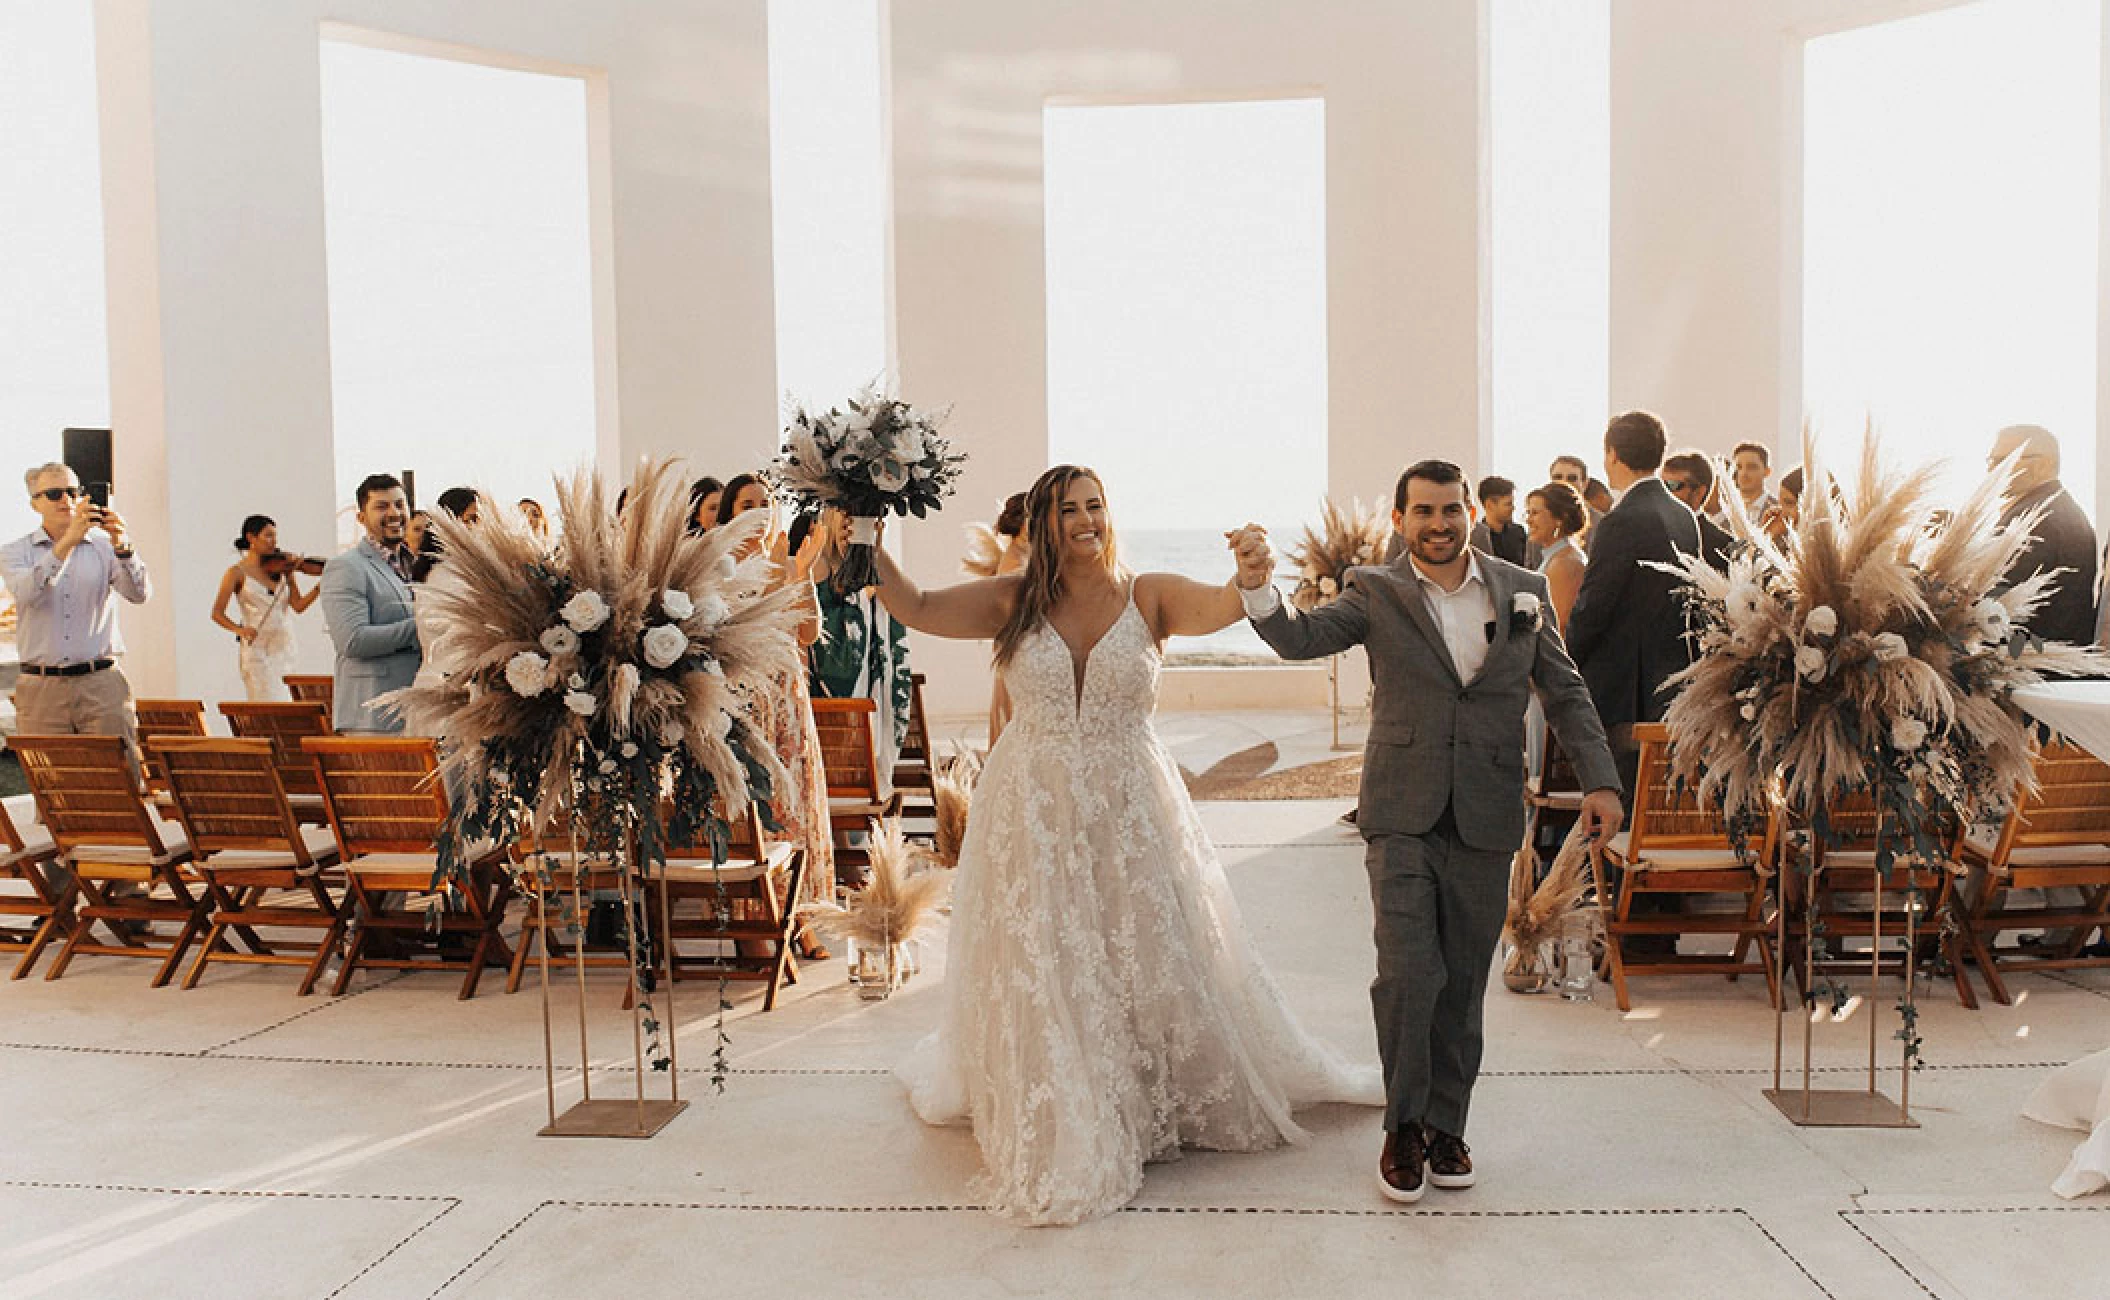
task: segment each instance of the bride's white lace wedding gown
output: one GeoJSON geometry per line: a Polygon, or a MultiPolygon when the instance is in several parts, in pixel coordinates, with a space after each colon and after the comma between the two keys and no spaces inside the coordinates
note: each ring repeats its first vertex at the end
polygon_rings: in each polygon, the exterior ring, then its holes
{"type": "Polygon", "coordinates": [[[930,1123],[972,1122],[987,1174],[976,1189],[1000,1215],[1035,1223],[1071,1223],[1120,1208],[1138,1192],[1145,1162],[1175,1157],[1181,1147],[1250,1152],[1304,1139],[1291,1107],[1321,1101],[1384,1103],[1377,1066],[1348,1067],[1301,1030],[1250,945],[1228,883],[1171,759],[1150,724],[1161,657],[1133,597],[1085,659],[1080,689],[1067,643],[1045,624],[1022,644],[1005,673],[1015,712],[981,774],[957,872],[941,1025],[898,1070],[920,1115],[930,1123]]]}

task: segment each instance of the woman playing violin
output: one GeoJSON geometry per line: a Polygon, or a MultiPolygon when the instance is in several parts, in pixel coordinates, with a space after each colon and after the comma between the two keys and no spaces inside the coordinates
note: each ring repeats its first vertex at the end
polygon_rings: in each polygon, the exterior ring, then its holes
{"type": "Polygon", "coordinates": [[[301,590],[296,574],[320,574],[322,561],[278,550],[276,523],[267,516],[253,515],[246,518],[235,546],[241,557],[224,574],[211,612],[212,621],[236,635],[240,668],[249,700],[283,700],[291,698],[282,677],[295,666],[295,646],[291,618],[309,607],[319,595],[319,586],[301,590]],[[231,599],[237,603],[240,621],[229,618],[227,610],[231,599]]]}

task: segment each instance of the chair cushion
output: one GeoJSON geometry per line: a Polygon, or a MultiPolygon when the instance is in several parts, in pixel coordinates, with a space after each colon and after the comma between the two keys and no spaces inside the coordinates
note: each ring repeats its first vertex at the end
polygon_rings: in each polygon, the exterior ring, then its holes
{"type": "MultiPolygon", "coordinates": [[[[2082,843],[2084,844],[2019,847],[2011,851],[2008,861],[2010,866],[2075,866],[2110,865],[2110,843],[2082,843]]],[[[1982,828],[1973,830],[1964,838],[1965,852],[1980,862],[1991,862],[1998,845],[1998,832],[1982,828]]]]}
{"type": "Polygon", "coordinates": [[[78,845],[64,855],[70,865],[90,864],[133,867],[150,867],[188,860],[191,855],[191,845],[179,824],[161,822],[156,826],[165,850],[159,855],[153,855],[145,847],[118,845],[78,845]]]}
{"type": "MultiPolygon", "coordinates": [[[[268,850],[227,850],[208,855],[197,864],[201,868],[216,870],[262,870],[295,868],[297,864],[292,853],[268,850]]],[[[328,826],[302,826],[301,837],[316,870],[334,863],[340,853],[333,833],[328,826]]]]}
{"type": "Polygon", "coordinates": [[[668,861],[664,874],[669,883],[710,885],[721,883],[729,885],[751,883],[773,872],[772,863],[736,859],[714,867],[711,863],[704,861],[668,861]]]}
{"type": "Polygon", "coordinates": [[[1632,867],[1650,870],[1718,870],[1735,869],[1746,866],[1734,851],[1711,849],[1648,849],[1639,863],[1632,861],[1630,832],[1622,830],[1607,841],[1605,850],[1608,857],[1632,867]]]}
{"type": "MultiPolygon", "coordinates": [[[[54,848],[53,838],[48,829],[39,824],[25,824],[17,819],[14,825],[23,842],[23,848],[19,852],[19,860],[33,860],[50,854],[54,848]]],[[[18,860],[18,855],[11,852],[0,854],[0,862],[10,862],[18,860]]]]}

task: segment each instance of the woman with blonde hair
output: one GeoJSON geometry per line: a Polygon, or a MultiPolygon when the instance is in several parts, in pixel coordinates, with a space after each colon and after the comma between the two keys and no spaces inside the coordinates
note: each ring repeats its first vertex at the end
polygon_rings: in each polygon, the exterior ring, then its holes
{"type": "Polygon", "coordinates": [[[1173,761],[1150,724],[1164,639],[1211,634],[1244,616],[1234,585],[1209,586],[1168,572],[1133,575],[1121,564],[1100,478],[1089,469],[1061,465],[1042,474],[1027,495],[1024,569],[940,590],[920,591],[881,550],[879,597],[895,617],[920,632],[960,639],[991,639],[1016,710],[985,764],[958,865],[941,1024],[899,1071],[927,1123],[972,1122],[987,1173],[983,1192],[996,1212],[1027,1223],[1069,1223],[1117,1210],[1141,1189],[1145,1164],[1192,1148],[1251,1152],[1305,1139],[1291,1108],[1316,1101],[1382,1102],[1376,1066],[1348,1067],[1302,1030],[1252,949],[1226,878],[1173,761]]]}

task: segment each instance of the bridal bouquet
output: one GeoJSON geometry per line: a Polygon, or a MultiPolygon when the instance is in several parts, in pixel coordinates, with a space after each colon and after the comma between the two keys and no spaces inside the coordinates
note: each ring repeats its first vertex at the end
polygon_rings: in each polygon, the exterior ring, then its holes
{"type": "Polygon", "coordinates": [[[889,514],[924,517],[952,493],[964,458],[936,430],[944,415],[927,413],[898,398],[867,388],[841,407],[818,414],[795,406],[784,433],[782,447],[764,475],[802,510],[837,507],[850,517],[850,546],[832,579],[839,594],[853,592],[874,582],[872,548],[878,541],[878,522],[889,514]]]}
{"type": "Polygon", "coordinates": [[[1345,511],[1330,499],[1324,502],[1319,528],[1306,527],[1302,540],[1290,549],[1288,557],[1298,570],[1298,583],[1291,595],[1291,602],[1302,612],[1328,605],[1340,596],[1349,568],[1382,564],[1391,529],[1383,510],[1355,499],[1345,511]]]}

